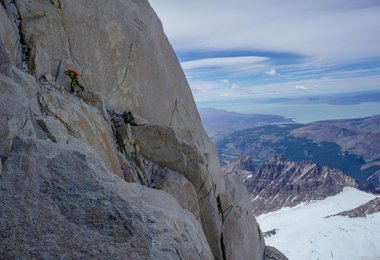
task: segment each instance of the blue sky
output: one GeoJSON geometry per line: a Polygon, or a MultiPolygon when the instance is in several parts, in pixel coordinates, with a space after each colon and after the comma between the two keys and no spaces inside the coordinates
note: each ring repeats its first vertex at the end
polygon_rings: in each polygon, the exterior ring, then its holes
{"type": "Polygon", "coordinates": [[[289,0],[285,1],[275,0],[221,0],[195,0],[189,1],[167,0],[149,0],[162,22],[166,33],[175,50],[188,79],[196,101],[235,100],[245,98],[255,98],[259,99],[297,97],[335,94],[380,90],[380,1],[376,0],[351,1],[347,0],[289,0]]]}

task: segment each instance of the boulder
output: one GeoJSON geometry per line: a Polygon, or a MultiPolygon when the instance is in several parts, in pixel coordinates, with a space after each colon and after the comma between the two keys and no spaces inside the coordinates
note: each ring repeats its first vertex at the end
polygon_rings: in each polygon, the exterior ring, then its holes
{"type": "Polygon", "coordinates": [[[141,184],[141,182],[139,180],[137,173],[133,171],[123,170],[124,178],[126,182],[133,183],[137,183],[141,184]]]}
{"type": "Polygon", "coordinates": [[[49,130],[52,135],[61,136],[64,140],[68,141],[72,138],[77,139],[87,144],[103,158],[108,169],[124,179],[117,153],[116,144],[113,137],[113,133],[109,122],[104,117],[102,113],[96,108],[89,105],[82,100],[74,96],[54,90],[41,90],[39,93],[39,101],[43,112],[54,118],[64,125],[69,135],[68,139],[63,135],[61,135],[61,130],[55,132],[52,126],[49,130]]]}
{"type": "Polygon", "coordinates": [[[0,249],[3,258],[64,258],[139,259],[214,259],[201,227],[193,215],[183,209],[173,197],[162,191],[155,190],[136,184],[128,184],[109,172],[101,160],[84,145],[76,146],[55,144],[49,141],[25,140],[17,139],[12,153],[4,165],[0,180],[0,249]]]}
{"type": "Polygon", "coordinates": [[[276,248],[268,246],[266,246],[265,249],[264,256],[264,260],[288,260],[288,258],[278,250],[276,248]]]}
{"type": "Polygon", "coordinates": [[[103,116],[106,121],[109,121],[108,113],[106,111],[102,97],[99,94],[88,91],[82,91],[77,94],[78,97],[84,101],[89,105],[98,109],[103,116]]]}
{"type": "MultiPolygon", "coordinates": [[[[132,135],[134,139],[134,143],[140,147],[140,153],[145,157],[154,162],[162,167],[166,167],[172,170],[182,174],[193,183],[194,187],[199,188],[204,184],[206,177],[209,173],[207,170],[207,162],[205,156],[194,146],[184,142],[178,138],[176,133],[172,128],[155,125],[146,125],[144,126],[136,126],[132,127],[132,135]]],[[[118,129],[118,131],[123,137],[123,133],[128,133],[123,129],[129,126],[123,126],[118,129]]]]}
{"type": "Polygon", "coordinates": [[[131,166],[130,164],[123,154],[119,152],[117,152],[120,163],[120,165],[123,170],[126,170],[132,167],[131,166]]]}
{"type": "Polygon", "coordinates": [[[135,183],[139,183],[141,184],[139,180],[138,174],[134,168],[132,167],[130,163],[125,157],[122,153],[118,152],[118,155],[123,174],[125,181],[135,183]]]}
{"type": "Polygon", "coordinates": [[[197,195],[196,191],[193,185],[182,175],[172,171],[168,171],[163,178],[158,180],[155,184],[157,189],[165,191],[173,196],[180,204],[183,208],[191,212],[197,218],[199,218],[199,207],[197,195]]]}
{"type": "Polygon", "coordinates": [[[38,124],[39,128],[35,127],[35,130],[37,134],[37,137],[42,132],[52,141],[57,143],[61,143],[63,144],[69,142],[72,138],[68,132],[68,131],[64,124],[57,119],[51,116],[38,116],[34,117],[34,119],[37,124],[38,124]]]}

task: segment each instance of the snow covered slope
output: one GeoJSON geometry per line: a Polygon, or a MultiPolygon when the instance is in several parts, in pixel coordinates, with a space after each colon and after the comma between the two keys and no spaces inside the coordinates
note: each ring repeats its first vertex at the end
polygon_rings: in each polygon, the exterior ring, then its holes
{"type": "Polygon", "coordinates": [[[360,191],[354,188],[345,188],[342,192],[334,196],[329,197],[321,201],[300,204],[292,208],[283,208],[277,211],[258,216],[257,220],[264,232],[277,229],[276,234],[266,238],[266,244],[277,248],[281,251],[291,260],[326,260],[330,259],[341,260],[351,260],[373,259],[380,260],[380,213],[368,215],[364,218],[352,218],[337,216],[325,218],[327,216],[332,215],[355,208],[375,198],[374,195],[360,191]]]}

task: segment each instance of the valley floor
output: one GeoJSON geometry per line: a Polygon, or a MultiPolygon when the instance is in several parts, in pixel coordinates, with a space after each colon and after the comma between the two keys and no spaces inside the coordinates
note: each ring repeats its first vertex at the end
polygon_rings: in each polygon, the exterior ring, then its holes
{"type": "Polygon", "coordinates": [[[339,260],[356,259],[360,260],[365,259],[380,260],[380,213],[369,215],[364,218],[352,218],[337,216],[324,218],[344,211],[353,209],[375,198],[372,194],[366,193],[353,188],[346,188],[340,193],[321,201],[300,204],[292,208],[284,208],[277,211],[261,215],[257,219],[263,232],[270,231],[276,229],[276,234],[266,238],[266,244],[277,248],[287,256],[290,260],[325,260],[332,259],[339,260]]]}

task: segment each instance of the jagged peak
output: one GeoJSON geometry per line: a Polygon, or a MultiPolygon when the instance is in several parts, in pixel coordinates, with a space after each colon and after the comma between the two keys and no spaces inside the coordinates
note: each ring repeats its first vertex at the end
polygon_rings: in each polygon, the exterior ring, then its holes
{"type": "Polygon", "coordinates": [[[338,169],[330,168],[326,166],[322,167],[311,160],[298,162],[286,160],[284,156],[280,155],[273,158],[260,168],[254,171],[248,172],[242,169],[240,163],[246,159],[242,158],[224,167],[225,172],[230,174],[234,173],[242,178],[248,190],[252,197],[252,203],[255,215],[278,209],[285,206],[293,206],[305,201],[323,199],[329,196],[337,194],[345,187],[358,187],[358,183],[352,178],[346,175],[338,169]]]}

